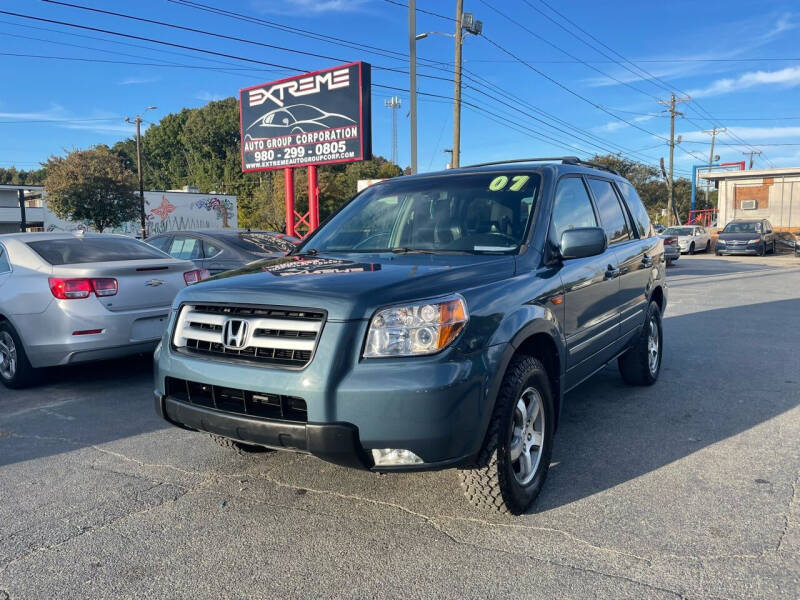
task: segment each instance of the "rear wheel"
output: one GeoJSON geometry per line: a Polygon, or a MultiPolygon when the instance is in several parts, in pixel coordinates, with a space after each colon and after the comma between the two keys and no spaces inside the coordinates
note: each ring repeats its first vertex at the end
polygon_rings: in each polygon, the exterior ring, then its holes
{"type": "Polygon", "coordinates": [[[523,355],[513,359],[503,380],[484,444],[474,469],[460,470],[461,483],[469,500],[480,508],[506,513],[519,514],[526,510],[539,494],[546,478],[551,457],[554,426],[554,406],[548,375],[542,363],[534,357],[523,355]]]}
{"type": "Polygon", "coordinates": [[[274,450],[261,446],[241,443],[226,437],[213,434],[209,434],[210,436],[219,446],[233,450],[238,454],[243,455],[260,453],[273,452],[274,450]]]}
{"type": "Polygon", "coordinates": [[[663,344],[661,313],[657,303],[651,302],[649,306],[645,324],[632,347],[618,359],[618,366],[624,380],[631,385],[649,386],[657,381],[660,372],[663,344]]]}
{"type": "Polygon", "coordinates": [[[16,389],[25,387],[33,381],[34,370],[29,361],[17,332],[8,321],[0,321],[0,381],[8,388],[16,389]]]}

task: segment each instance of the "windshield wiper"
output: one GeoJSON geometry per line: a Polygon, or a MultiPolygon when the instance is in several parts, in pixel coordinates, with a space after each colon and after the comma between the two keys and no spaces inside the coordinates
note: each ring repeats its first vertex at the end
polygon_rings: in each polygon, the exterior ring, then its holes
{"type": "Polygon", "coordinates": [[[400,254],[471,254],[471,252],[460,250],[436,249],[417,249],[405,247],[396,247],[389,250],[393,253],[400,254]]]}

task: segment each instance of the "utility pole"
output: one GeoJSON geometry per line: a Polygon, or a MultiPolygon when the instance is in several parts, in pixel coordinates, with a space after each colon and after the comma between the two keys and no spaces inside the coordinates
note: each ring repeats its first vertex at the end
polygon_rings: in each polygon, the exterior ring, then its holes
{"type": "MultiPolygon", "coordinates": [[[[709,158],[709,168],[712,167],[715,159],[714,154],[714,150],[716,135],[719,133],[723,133],[727,132],[727,128],[717,128],[715,125],[712,130],[705,130],[701,133],[710,134],[711,136],[711,146],[709,158]]],[[[706,201],[708,204],[710,193],[710,181],[706,180],[705,191],[706,201]]]]}
{"type": "Polygon", "coordinates": [[[461,93],[462,87],[461,83],[462,73],[462,55],[463,33],[463,0],[457,0],[456,5],[455,55],[454,72],[454,120],[452,154],[452,168],[458,168],[460,163],[460,132],[461,110],[461,93]]]}
{"type": "Polygon", "coordinates": [[[674,149],[676,144],[675,137],[675,117],[683,114],[675,110],[676,103],[689,101],[691,97],[677,98],[673,92],[669,100],[658,100],[659,104],[666,105],[670,114],[669,164],[668,185],[668,217],[671,225],[675,225],[674,194],[674,149]]]}
{"type": "Polygon", "coordinates": [[[749,155],[750,159],[749,160],[749,169],[752,170],[754,163],[754,156],[759,155],[759,157],[762,153],[762,151],[750,151],[748,152],[744,152],[741,154],[748,155],[749,155]]]}
{"type": "Polygon", "coordinates": [[[392,145],[391,160],[393,164],[398,164],[398,138],[397,140],[398,132],[398,121],[397,114],[398,110],[401,105],[401,98],[395,96],[385,100],[385,107],[392,109],[392,145]]]}
{"type": "Polygon", "coordinates": [[[410,141],[411,171],[412,175],[417,173],[417,116],[416,67],[416,0],[408,0],[409,50],[409,73],[410,79],[409,83],[410,99],[410,141]]]}
{"type": "Polygon", "coordinates": [[[140,216],[141,238],[143,241],[146,237],[146,215],[144,195],[143,184],[142,157],[141,152],[141,128],[142,116],[149,110],[154,110],[158,107],[153,106],[149,106],[142,113],[142,115],[138,115],[132,120],[128,117],[125,117],[125,121],[129,123],[135,123],[136,127],[137,170],[140,199],[140,216]]]}

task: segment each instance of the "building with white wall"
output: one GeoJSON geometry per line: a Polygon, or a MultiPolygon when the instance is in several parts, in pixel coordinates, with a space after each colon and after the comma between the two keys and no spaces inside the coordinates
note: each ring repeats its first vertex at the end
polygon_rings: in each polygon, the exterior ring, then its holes
{"type": "Polygon", "coordinates": [[[738,219],[768,219],[776,230],[785,231],[800,232],[800,167],[701,173],[699,178],[714,182],[718,189],[718,227],[722,228],[730,221],[738,219]]]}
{"type": "Polygon", "coordinates": [[[44,228],[44,210],[42,200],[43,187],[39,186],[11,185],[0,185],[0,233],[6,233],[19,232],[22,216],[22,211],[20,205],[20,195],[22,195],[25,211],[26,231],[38,231],[44,228]]]}

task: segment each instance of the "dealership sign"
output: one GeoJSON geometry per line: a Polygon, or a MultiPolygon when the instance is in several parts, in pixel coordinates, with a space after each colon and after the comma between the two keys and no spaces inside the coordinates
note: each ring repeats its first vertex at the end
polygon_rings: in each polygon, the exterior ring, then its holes
{"type": "Polygon", "coordinates": [[[371,158],[370,65],[362,62],[356,62],[240,90],[240,121],[242,168],[244,172],[366,160],[371,158]]]}

